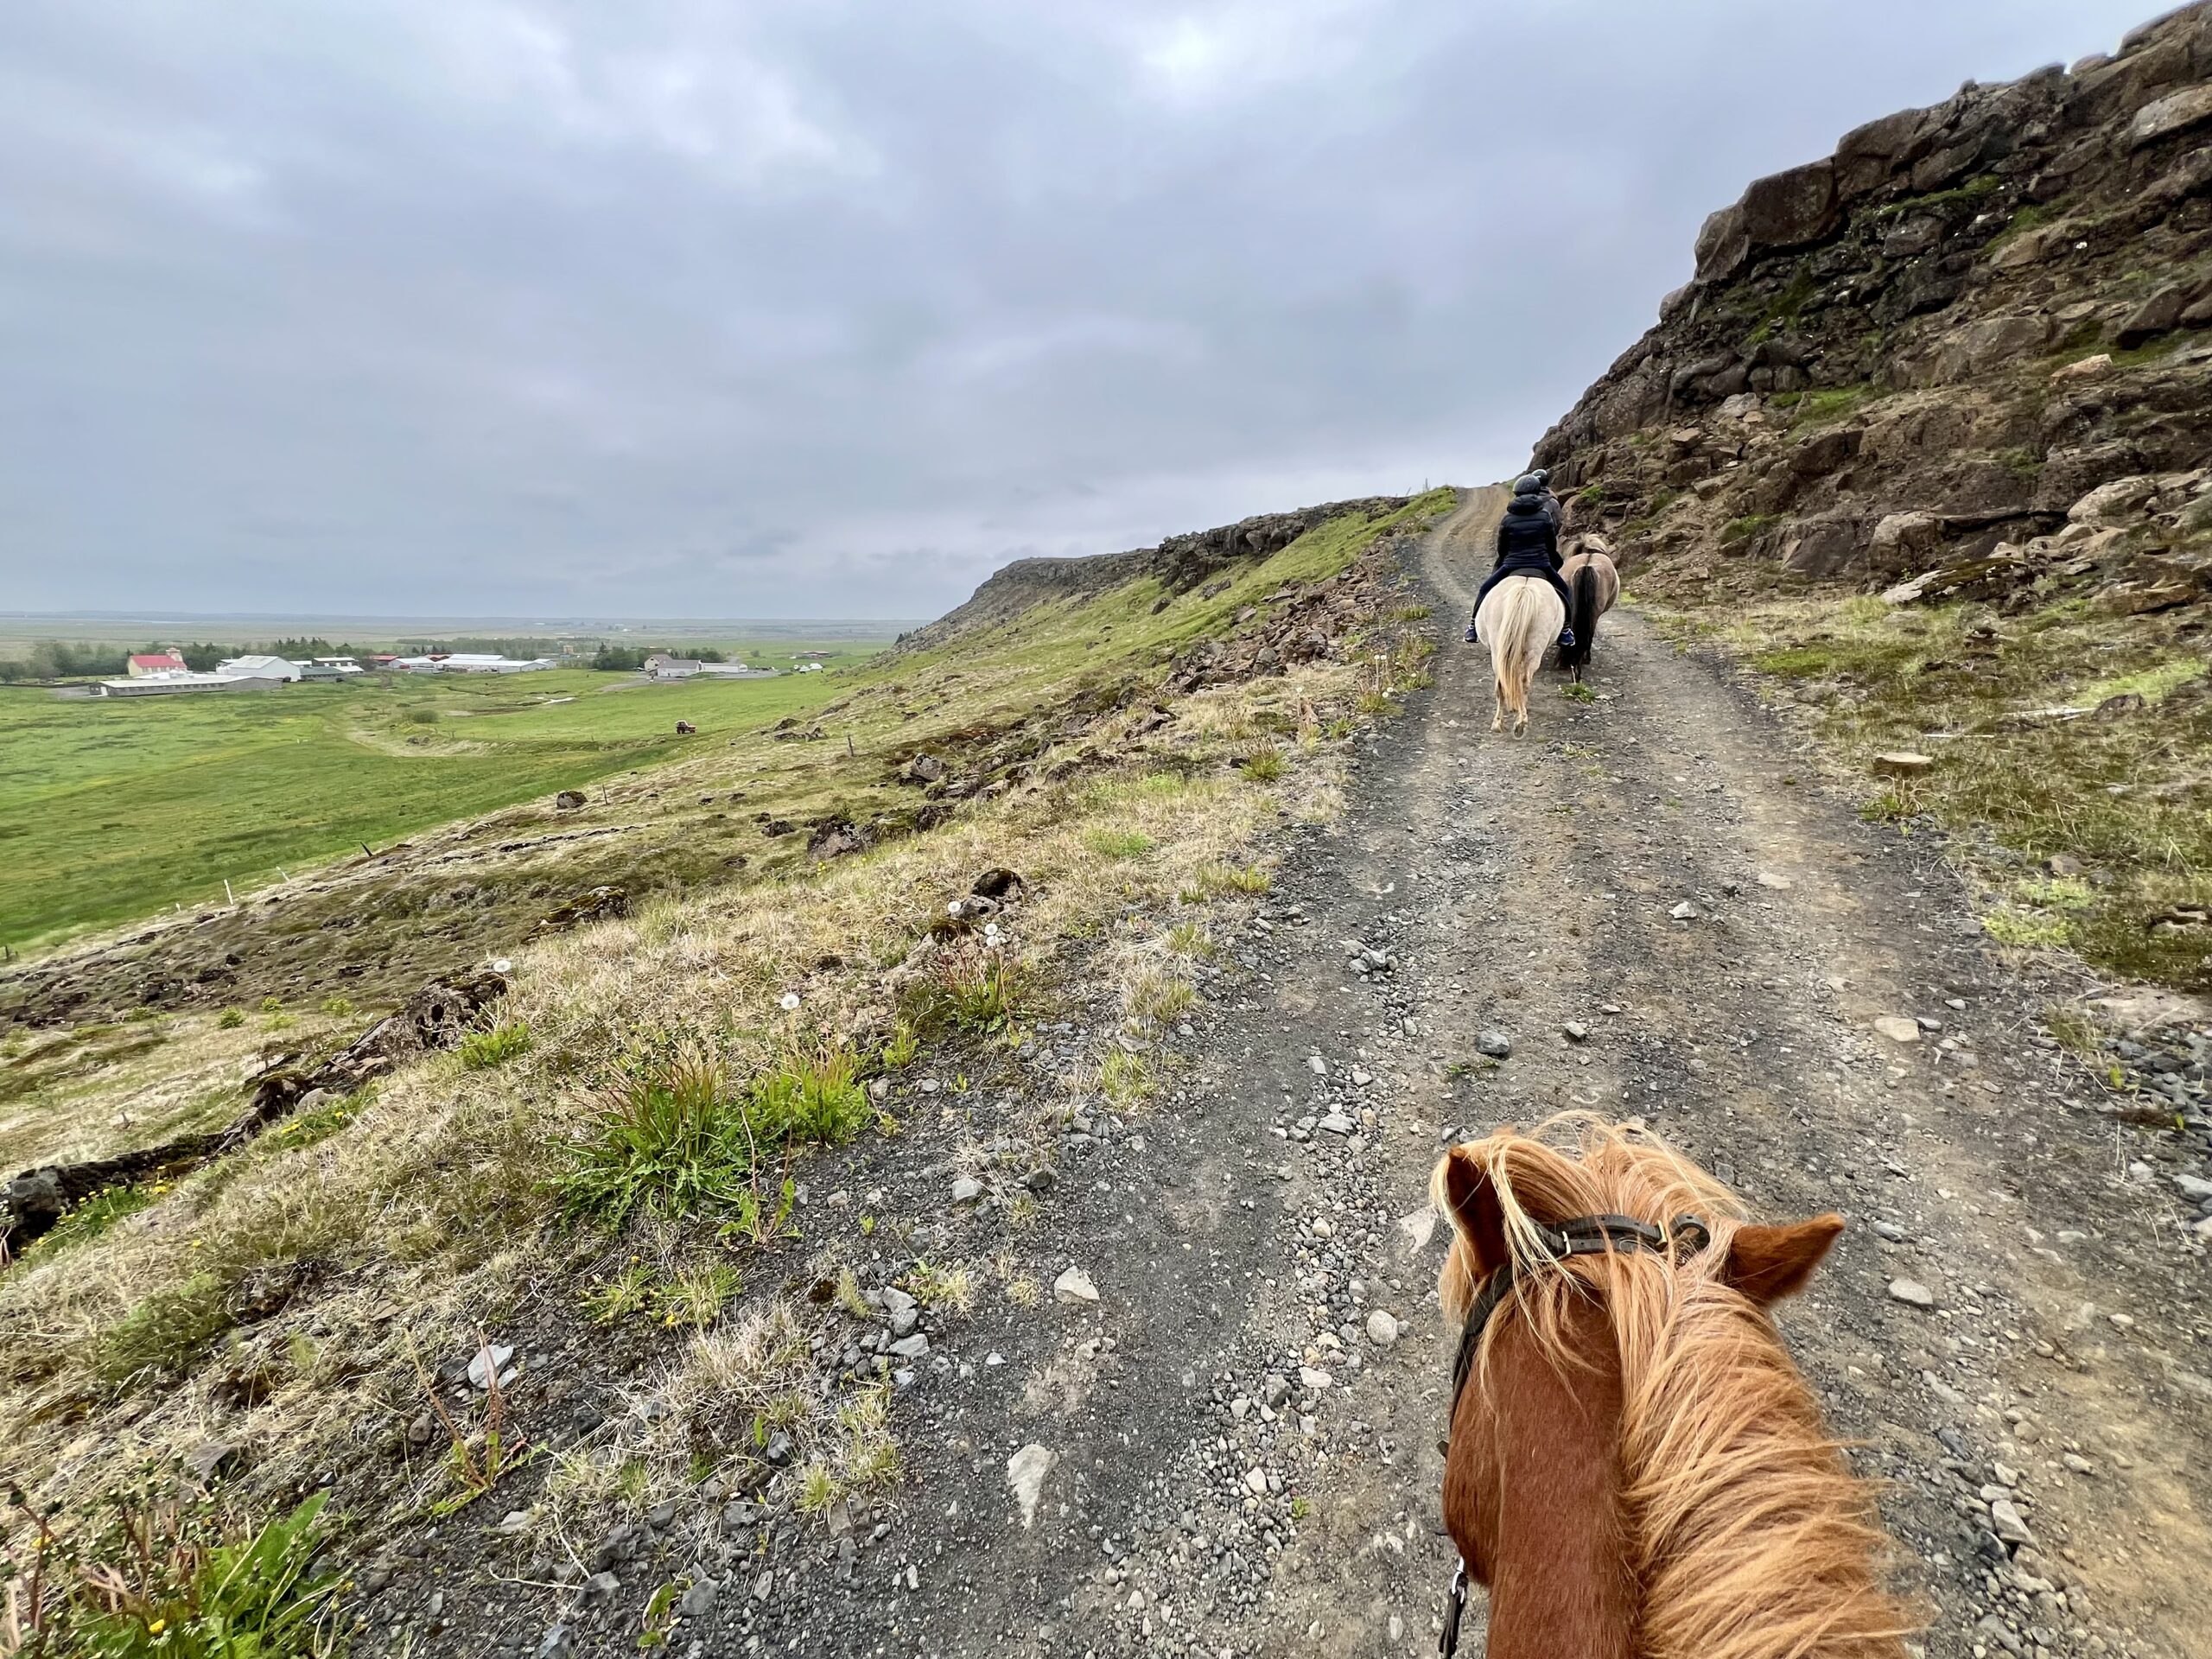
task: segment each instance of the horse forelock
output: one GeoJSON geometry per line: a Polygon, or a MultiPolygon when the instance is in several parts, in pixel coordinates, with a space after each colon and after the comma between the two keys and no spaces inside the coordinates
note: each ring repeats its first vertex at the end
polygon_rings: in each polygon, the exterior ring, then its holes
{"type": "MultiPolygon", "coordinates": [[[[1783,1656],[1892,1659],[1916,1624],[1877,1584],[1873,1559],[1885,1545],[1868,1487],[1850,1474],[1812,1395],[1764,1311],[1726,1282],[1723,1273],[1741,1208],[1717,1181],[1656,1139],[1573,1114],[1525,1136],[1504,1131],[1466,1148],[1491,1175],[1516,1269],[1516,1292],[1484,1334],[1471,1386],[1487,1388],[1491,1353],[1502,1329],[1516,1323],[1562,1373],[1618,1363],[1624,1403],[1619,1443],[1624,1516],[1642,1599],[1640,1651],[1657,1659],[1783,1659],[1783,1656]],[[1633,1250],[1554,1260],[1537,1229],[1585,1215],[1620,1213],[1662,1228],[1684,1212],[1698,1214],[1710,1229],[1711,1245],[1683,1261],[1633,1250]],[[1577,1350],[1571,1313],[1595,1304],[1605,1310],[1613,1351],[1577,1350]]],[[[1465,1262],[1469,1244],[1456,1227],[1452,1255],[1465,1262]]]]}

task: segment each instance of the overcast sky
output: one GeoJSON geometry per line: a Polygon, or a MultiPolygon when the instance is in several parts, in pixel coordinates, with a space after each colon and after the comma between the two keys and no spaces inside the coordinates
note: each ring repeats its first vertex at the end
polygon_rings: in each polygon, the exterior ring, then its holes
{"type": "Polygon", "coordinates": [[[0,609],[919,618],[942,611],[1008,558],[1116,550],[1274,507],[1503,474],[1686,279],[1697,224],[1755,175],[1819,156],[1859,121],[2113,45],[2155,0],[1262,0],[1173,5],[1143,0],[9,0],[0,10],[0,609]]]}

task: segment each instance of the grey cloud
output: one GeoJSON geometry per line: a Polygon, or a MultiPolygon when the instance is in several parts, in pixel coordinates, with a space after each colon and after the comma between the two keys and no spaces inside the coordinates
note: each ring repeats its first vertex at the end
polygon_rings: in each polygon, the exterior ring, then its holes
{"type": "Polygon", "coordinates": [[[1007,556],[1107,550],[1271,506],[1504,473],[1685,276],[1695,225],[1751,176],[1821,153],[1859,120],[2113,43],[2147,0],[1830,0],[1469,5],[1452,0],[885,4],[248,0],[213,10],[130,0],[22,0],[0,23],[0,607],[912,616],[938,612],[1007,556]]]}

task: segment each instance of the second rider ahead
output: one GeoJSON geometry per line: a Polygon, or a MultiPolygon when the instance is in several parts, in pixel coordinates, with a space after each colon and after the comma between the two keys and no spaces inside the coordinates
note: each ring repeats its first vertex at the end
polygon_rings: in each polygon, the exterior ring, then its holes
{"type": "MultiPolygon", "coordinates": [[[[1483,600],[1497,583],[1511,575],[1535,575],[1548,581],[1559,594],[1567,615],[1573,615],[1573,600],[1559,572],[1563,561],[1557,544],[1562,510],[1556,497],[1548,488],[1548,473],[1541,468],[1520,478],[1497,534],[1495,567],[1475,596],[1474,613],[1478,616],[1483,600]]],[[[1565,648],[1576,644],[1573,628],[1563,628],[1558,643],[1565,648]]],[[[1472,617],[1464,638],[1472,643],[1478,636],[1472,617]]]]}

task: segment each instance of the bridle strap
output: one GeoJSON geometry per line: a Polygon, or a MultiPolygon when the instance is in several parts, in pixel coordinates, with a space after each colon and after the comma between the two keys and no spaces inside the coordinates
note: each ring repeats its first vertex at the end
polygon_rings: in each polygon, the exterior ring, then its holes
{"type": "MultiPolygon", "coordinates": [[[[1602,1214],[1573,1219],[1554,1228],[1538,1227],[1539,1241],[1547,1257],[1556,1262],[1577,1255],[1645,1250],[1656,1255],[1694,1255],[1709,1247],[1712,1234],[1707,1224],[1694,1213],[1676,1216],[1665,1230],[1621,1214],[1602,1214]]],[[[1485,1327],[1517,1285],[1515,1265],[1510,1258],[1485,1277],[1470,1306],[1454,1363],[1452,1414],[1454,1417],[1485,1327]]],[[[1465,1561],[1462,1557],[1456,1568],[1440,1642],[1441,1659],[1453,1659],[1467,1597],[1465,1561]]]]}
{"type": "MultiPolygon", "coordinates": [[[[1538,1227],[1539,1242],[1550,1260],[1641,1249],[1664,1255],[1672,1249],[1693,1255],[1710,1244],[1710,1230],[1700,1217],[1688,1214],[1675,1217],[1666,1230],[1619,1214],[1601,1214],[1573,1219],[1552,1228],[1538,1227]]],[[[1487,1275],[1471,1305],[1454,1364],[1452,1399],[1455,1412],[1482,1335],[1491,1319],[1516,1287],[1516,1269],[1510,1259],[1487,1275]]]]}

